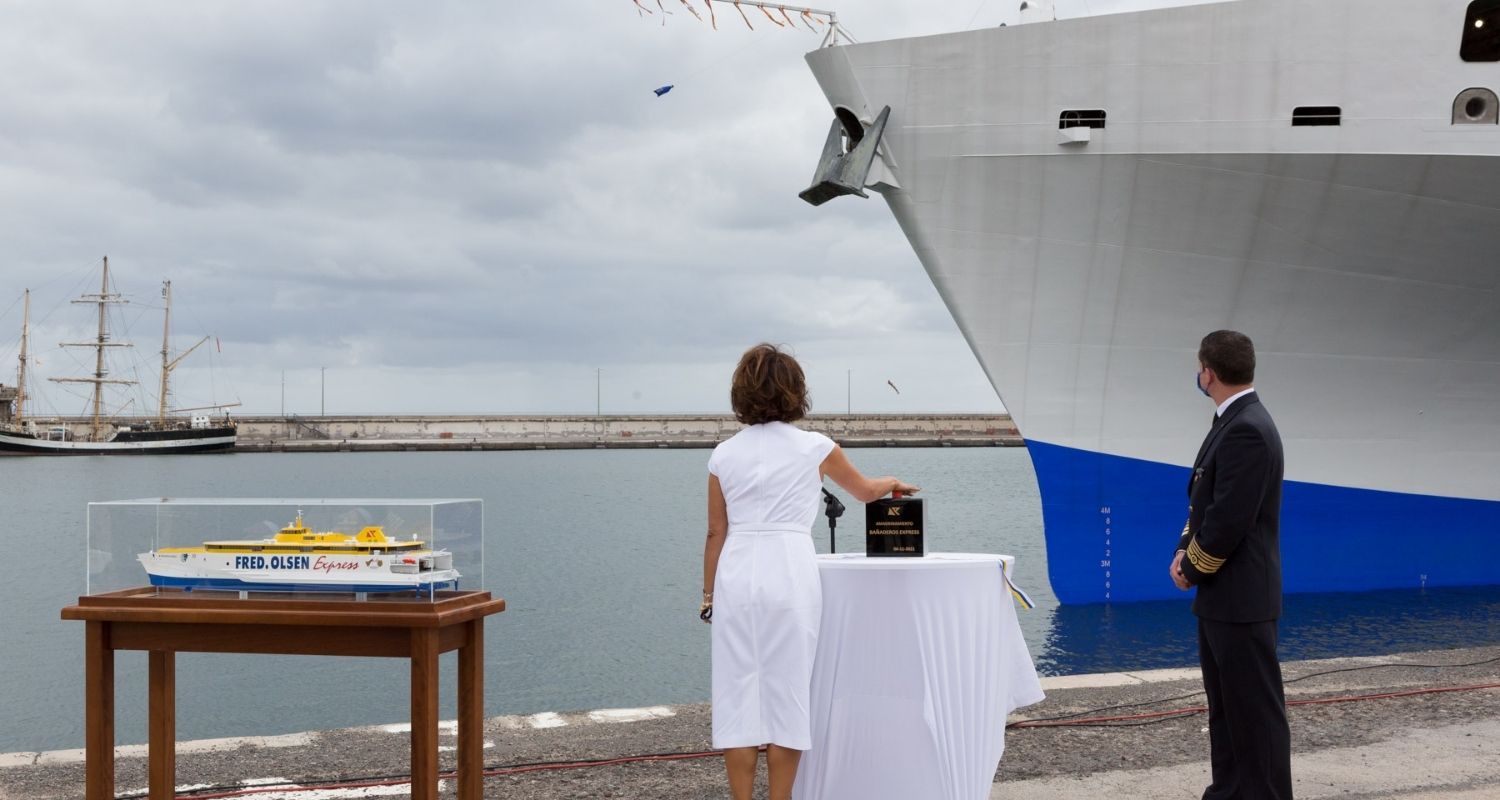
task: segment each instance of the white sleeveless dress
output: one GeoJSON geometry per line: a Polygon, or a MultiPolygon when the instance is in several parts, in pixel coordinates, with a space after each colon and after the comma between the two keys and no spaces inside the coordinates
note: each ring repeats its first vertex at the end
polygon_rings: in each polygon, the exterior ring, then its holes
{"type": "Polygon", "coordinates": [[[711,632],[713,746],[720,749],[771,744],[804,751],[811,746],[810,684],[821,613],[821,591],[811,532],[821,497],[820,465],[835,445],[828,437],[778,422],[750,426],[716,447],[707,467],[718,478],[727,503],[729,530],[716,572],[711,632]]]}

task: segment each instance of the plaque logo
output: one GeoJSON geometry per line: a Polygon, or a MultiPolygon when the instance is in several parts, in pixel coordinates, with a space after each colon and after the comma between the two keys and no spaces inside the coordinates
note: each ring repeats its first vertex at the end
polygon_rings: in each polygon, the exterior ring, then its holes
{"type": "Polygon", "coordinates": [[[902,506],[891,506],[886,509],[888,516],[901,516],[903,508],[902,506]]]}

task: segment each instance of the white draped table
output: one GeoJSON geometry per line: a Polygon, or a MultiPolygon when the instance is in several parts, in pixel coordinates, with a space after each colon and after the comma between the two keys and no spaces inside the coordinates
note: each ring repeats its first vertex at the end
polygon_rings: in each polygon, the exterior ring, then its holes
{"type": "Polygon", "coordinates": [[[795,800],[981,800],[988,798],[1003,750],[1005,717],[1013,710],[1044,698],[1017,620],[1015,607],[1001,570],[1014,564],[1011,556],[939,553],[920,558],[865,558],[862,554],[819,556],[823,609],[811,694],[812,748],[803,755],[794,790],[795,800]]]}

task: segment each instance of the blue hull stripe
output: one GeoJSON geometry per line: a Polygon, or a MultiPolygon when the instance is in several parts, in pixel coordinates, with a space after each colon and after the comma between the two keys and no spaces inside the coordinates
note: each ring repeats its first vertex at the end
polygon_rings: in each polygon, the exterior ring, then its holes
{"type": "Polygon", "coordinates": [[[191,589],[273,591],[284,592],[395,593],[413,591],[427,592],[450,588],[457,589],[457,581],[450,581],[399,586],[388,584],[334,584],[249,582],[236,579],[214,578],[186,578],[150,575],[150,585],[191,589]]]}
{"type": "MultiPolygon", "coordinates": [[[[1288,481],[1284,486],[1281,533],[1284,587],[1286,593],[1364,591],[1381,589],[1500,584],[1500,502],[1370,490],[1288,481]]],[[[1168,579],[1167,568],[1187,515],[1188,468],[1043,443],[1027,441],[1042,496],[1049,574],[1053,590],[1062,603],[1124,602],[1182,597],[1168,579]]]]}

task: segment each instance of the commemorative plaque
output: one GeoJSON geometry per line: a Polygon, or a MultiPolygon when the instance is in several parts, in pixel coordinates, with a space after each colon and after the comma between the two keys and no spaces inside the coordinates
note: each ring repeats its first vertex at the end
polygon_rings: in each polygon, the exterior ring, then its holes
{"type": "Polygon", "coordinates": [[[923,500],[894,494],[866,505],[866,557],[921,557],[925,555],[923,520],[923,500]]]}

